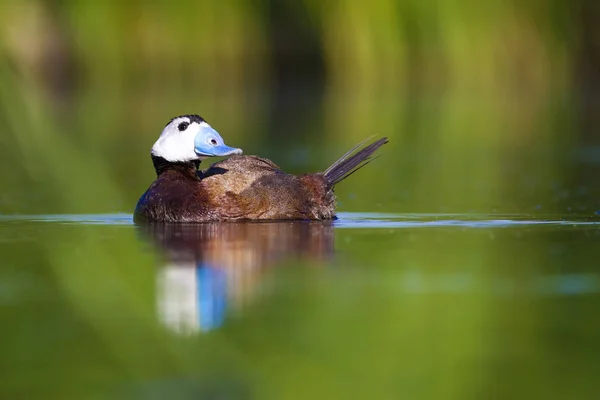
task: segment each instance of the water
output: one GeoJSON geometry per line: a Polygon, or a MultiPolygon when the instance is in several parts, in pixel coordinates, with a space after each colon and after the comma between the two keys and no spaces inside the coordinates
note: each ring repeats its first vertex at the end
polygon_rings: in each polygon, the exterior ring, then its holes
{"type": "Polygon", "coordinates": [[[0,398],[125,398],[129,399],[248,398],[596,398],[600,392],[595,380],[599,371],[597,338],[600,283],[597,246],[600,239],[600,220],[587,217],[512,215],[343,213],[336,222],[279,222],[133,226],[130,214],[0,216],[0,254],[5,255],[0,273],[0,316],[3,323],[0,398]]]}

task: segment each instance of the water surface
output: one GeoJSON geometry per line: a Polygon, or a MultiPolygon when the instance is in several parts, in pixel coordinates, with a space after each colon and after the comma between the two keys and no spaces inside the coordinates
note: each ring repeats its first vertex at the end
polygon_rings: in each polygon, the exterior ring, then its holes
{"type": "Polygon", "coordinates": [[[30,398],[216,398],[322,398],[344,396],[351,398],[398,398],[409,393],[420,397],[473,398],[571,398],[578,393],[600,394],[595,383],[598,370],[597,320],[600,286],[599,262],[600,220],[588,217],[504,215],[342,213],[335,222],[280,222],[134,226],[130,214],[82,215],[25,215],[0,217],[0,251],[4,258],[0,276],[0,307],[4,329],[2,366],[6,377],[0,390],[4,395],[24,393],[30,398]]]}

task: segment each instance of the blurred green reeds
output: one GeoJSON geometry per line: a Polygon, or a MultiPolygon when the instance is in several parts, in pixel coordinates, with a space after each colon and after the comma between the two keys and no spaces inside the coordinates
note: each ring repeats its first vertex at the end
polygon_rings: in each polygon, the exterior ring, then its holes
{"type": "Polygon", "coordinates": [[[543,187],[549,181],[562,181],[567,173],[555,155],[566,154],[578,137],[566,128],[573,118],[569,102],[574,84],[574,58],[578,30],[573,26],[568,1],[455,1],[377,0],[369,2],[331,1],[280,2],[272,1],[185,2],[171,1],[137,2],[26,1],[4,0],[0,6],[2,171],[0,211],[7,212],[86,212],[129,211],[154,174],[147,153],[168,118],[185,113],[201,113],[230,142],[250,153],[268,156],[293,173],[320,170],[355,143],[370,135],[388,135],[391,141],[382,158],[338,191],[349,209],[370,210],[374,206],[389,211],[442,211],[438,199],[444,197],[448,210],[463,211],[469,209],[519,211],[518,177],[532,172],[543,187]],[[320,77],[311,81],[308,71],[320,77]],[[354,201],[346,195],[360,193],[354,201]]]}

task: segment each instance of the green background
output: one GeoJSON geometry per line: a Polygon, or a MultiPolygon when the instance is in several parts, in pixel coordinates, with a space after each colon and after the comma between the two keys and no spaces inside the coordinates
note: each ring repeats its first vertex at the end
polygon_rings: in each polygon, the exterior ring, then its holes
{"type": "Polygon", "coordinates": [[[6,399],[203,398],[404,398],[419,399],[598,398],[598,291],[598,229],[592,224],[506,226],[488,222],[511,218],[595,219],[600,210],[598,113],[599,61],[595,2],[547,0],[505,1],[440,0],[302,1],[150,1],[0,0],[0,395],[6,399]],[[301,235],[294,227],[234,228],[234,232],[190,233],[203,247],[188,263],[212,263],[230,272],[232,284],[226,319],[217,330],[183,336],[164,326],[157,314],[159,272],[174,262],[125,217],[105,217],[109,223],[85,224],[18,219],[11,215],[131,213],[139,197],[155,177],[148,151],[166,123],[175,115],[200,113],[231,145],[271,159],[289,173],[320,172],[351,147],[370,135],[390,137],[381,157],[337,187],[341,211],[389,213],[424,224],[406,225],[313,227],[301,235]],[[439,213],[468,213],[470,223],[432,227],[427,223],[456,218],[439,213]],[[332,239],[303,252],[305,235],[332,239]]]}

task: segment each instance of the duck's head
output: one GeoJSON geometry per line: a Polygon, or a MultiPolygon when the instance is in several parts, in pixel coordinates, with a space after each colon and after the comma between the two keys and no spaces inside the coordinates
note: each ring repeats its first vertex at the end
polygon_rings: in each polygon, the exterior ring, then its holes
{"type": "Polygon", "coordinates": [[[209,157],[228,156],[238,154],[242,154],[242,149],[226,146],[224,141],[217,131],[212,128],[203,118],[197,115],[183,115],[172,119],[164,128],[159,138],[152,147],[151,153],[153,156],[160,157],[170,162],[184,162],[200,160],[209,157]]]}

